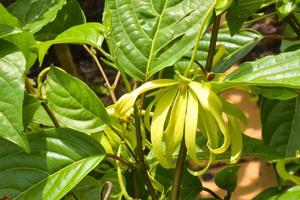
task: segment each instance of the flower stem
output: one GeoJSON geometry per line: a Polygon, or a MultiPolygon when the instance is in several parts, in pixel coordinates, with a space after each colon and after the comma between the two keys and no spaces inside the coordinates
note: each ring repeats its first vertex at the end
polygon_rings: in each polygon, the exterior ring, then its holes
{"type": "Polygon", "coordinates": [[[216,46],[218,35],[219,28],[221,19],[221,15],[219,15],[214,17],[214,22],[213,26],[212,31],[208,53],[206,64],[206,66],[205,68],[207,72],[211,72],[213,63],[214,56],[215,54],[216,46]]]}
{"type": "Polygon", "coordinates": [[[186,149],[184,137],[181,142],[180,150],[179,151],[179,156],[176,165],[176,169],[175,174],[173,180],[173,184],[171,194],[171,200],[179,200],[180,193],[180,189],[182,178],[183,173],[185,164],[186,156],[187,149],[186,149]]]}

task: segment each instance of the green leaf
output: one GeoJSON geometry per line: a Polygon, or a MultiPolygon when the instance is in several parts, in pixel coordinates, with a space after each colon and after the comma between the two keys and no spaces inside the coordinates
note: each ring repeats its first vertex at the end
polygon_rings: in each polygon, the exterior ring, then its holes
{"type": "Polygon", "coordinates": [[[21,33],[23,32],[22,29],[16,27],[12,27],[7,25],[0,24],[0,38],[10,35],[17,34],[17,33],[21,33]]]}
{"type": "Polygon", "coordinates": [[[34,114],[32,121],[34,123],[40,125],[38,126],[54,127],[56,126],[53,123],[51,119],[43,107],[40,105],[34,114]]]}
{"type": "Polygon", "coordinates": [[[34,33],[38,31],[50,22],[54,20],[58,12],[66,2],[66,0],[17,0],[15,3],[11,4],[8,8],[11,14],[18,18],[21,26],[24,30],[34,33]]]}
{"type": "Polygon", "coordinates": [[[48,41],[39,43],[37,46],[38,50],[39,58],[40,65],[42,63],[45,55],[50,47],[51,46],[55,44],[63,44],[67,43],[72,44],[87,44],[97,48],[101,47],[102,43],[104,39],[104,28],[102,24],[98,23],[87,23],[85,24],[84,24],[72,27],[60,34],[53,40],[48,41]]]}
{"type": "Polygon", "coordinates": [[[217,0],[217,3],[215,8],[216,14],[216,15],[220,15],[221,14],[228,9],[234,0],[217,0]]]}
{"type": "Polygon", "coordinates": [[[264,98],[261,101],[261,112],[262,134],[264,142],[277,151],[281,155],[287,157],[295,157],[296,151],[300,149],[300,97],[285,101],[271,100],[264,98]]]}
{"type": "Polygon", "coordinates": [[[235,190],[237,183],[239,168],[241,167],[237,166],[230,166],[223,169],[219,172],[216,174],[215,181],[216,185],[222,189],[226,190],[230,193],[231,193],[235,190]]]}
{"type": "Polygon", "coordinates": [[[26,72],[28,71],[35,62],[37,58],[37,55],[30,50],[36,45],[36,41],[34,38],[33,34],[29,32],[21,32],[23,33],[11,34],[8,36],[4,37],[4,39],[10,42],[20,49],[25,57],[26,61],[26,72]]]}
{"type": "Polygon", "coordinates": [[[228,10],[227,14],[226,19],[228,23],[228,26],[232,35],[236,34],[246,20],[259,9],[261,5],[263,5],[267,0],[234,0],[229,9],[228,10]]]}
{"type": "MultiPolygon", "coordinates": [[[[192,200],[197,199],[198,196],[202,186],[201,182],[198,177],[193,176],[188,172],[186,168],[185,167],[183,174],[180,192],[180,198],[178,199],[187,200],[192,200]]],[[[155,174],[155,178],[160,184],[164,186],[166,192],[172,185],[173,183],[173,178],[175,174],[175,170],[173,169],[166,169],[158,165],[156,168],[155,174]]]]}
{"type": "Polygon", "coordinates": [[[279,18],[279,22],[280,21],[282,20],[292,12],[293,12],[293,11],[300,2],[299,0],[277,0],[276,3],[276,11],[279,18]]]}
{"type": "Polygon", "coordinates": [[[27,126],[28,126],[32,119],[37,109],[38,109],[41,104],[40,103],[36,98],[29,94],[25,92],[24,100],[23,105],[23,123],[25,130],[27,126]]]}
{"type": "MultiPolygon", "coordinates": [[[[120,198],[121,191],[119,185],[118,179],[117,176],[117,172],[113,169],[107,169],[101,178],[98,180],[92,176],[88,176],[83,179],[73,190],[74,195],[78,198],[76,199],[85,200],[95,200],[99,199],[101,190],[105,185],[106,181],[108,181],[112,183],[112,191],[110,195],[110,200],[116,200],[120,198]]],[[[106,191],[107,187],[106,187],[104,191],[106,191]]]]}
{"type": "Polygon", "coordinates": [[[11,199],[45,199],[49,200],[60,199],[78,183],[105,158],[104,151],[98,143],[90,137],[82,133],[67,129],[50,129],[44,131],[28,134],[28,138],[32,153],[29,154],[25,153],[10,143],[4,140],[0,140],[0,179],[5,181],[0,181],[0,197],[7,195],[11,199]]]}
{"type": "Polygon", "coordinates": [[[23,132],[22,111],[23,107],[24,91],[24,75],[26,62],[24,57],[21,51],[11,44],[4,40],[0,40],[0,89],[0,136],[22,147],[25,151],[29,151],[29,147],[25,136],[23,132]]]}
{"type": "Polygon", "coordinates": [[[110,51],[114,54],[118,65],[122,68],[132,77],[139,80],[143,80],[149,78],[150,76],[166,67],[174,65],[179,60],[194,46],[194,41],[200,25],[212,1],[210,0],[155,0],[134,1],[128,0],[106,0],[106,12],[112,13],[110,18],[104,20],[111,20],[111,22],[105,22],[105,24],[111,24],[111,34],[109,38],[110,51]]]}
{"type": "MultiPolygon", "coordinates": [[[[255,47],[262,37],[259,33],[251,29],[246,29],[239,31],[235,36],[231,36],[228,29],[220,29],[218,36],[217,46],[225,46],[225,52],[222,59],[220,61],[214,68],[214,72],[223,72],[227,70],[227,69],[235,64],[241,59],[245,56],[255,47]]],[[[208,57],[208,52],[210,41],[211,35],[212,34],[208,33],[204,35],[199,44],[199,47],[196,55],[196,59],[201,65],[205,66],[207,55],[208,57]]],[[[189,62],[190,58],[192,54],[192,49],[186,55],[184,59],[187,61],[181,61],[176,63],[175,67],[179,70],[184,71],[189,62]]]]}
{"type": "Polygon", "coordinates": [[[269,99],[286,100],[297,97],[298,95],[296,92],[287,88],[275,87],[252,87],[251,90],[256,93],[261,95],[269,99]]]}
{"type": "Polygon", "coordinates": [[[77,130],[87,133],[94,133],[103,130],[107,123],[110,123],[110,120],[105,108],[102,103],[94,92],[83,82],[70,75],[63,71],[58,68],[51,68],[47,78],[45,86],[46,88],[46,99],[49,106],[54,115],[58,120],[61,125],[77,130]]]}
{"type": "Polygon", "coordinates": [[[17,18],[10,14],[2,4],[0,2],[0,25],[6,25],[12,27],[16,27],[14,26],[18,27],[19,26],[19,22],[17,18]]]}
{"type": "Polygon", "coordinates": [[[271,188],[258,195],[258,196],[253,199],[256,200],[296,200],[300,199],[300,186],[295,186],[288,189],[284,188],[285,189],[280,190],[276,188],[271,188]]]}
{"type": "Polygon", "coordinates": [[[50,23],[43,27],[40,31],[35,34],[36,39],[42,41],[51,40],[56,38],[59,34],[72,27],[78,25],[86,23],[86,19],[83,12],[80,7],[80,5],[76,0],[72,0],[67,2],[58,13],[54,21],[50,23]]]}
{"type": "Polygon", "coordinates": [[[242,63],[239,68],[232,73],[228,75],[222,84],[225,89],[224,84],[228,86],[249,85],[276,87],[296,88],[300,88],[300,70],[299,66],[300,62],[300,50],[295,51],[283,53],[276,55],[267,56],[261,59],[255,61],[242,63]]]}

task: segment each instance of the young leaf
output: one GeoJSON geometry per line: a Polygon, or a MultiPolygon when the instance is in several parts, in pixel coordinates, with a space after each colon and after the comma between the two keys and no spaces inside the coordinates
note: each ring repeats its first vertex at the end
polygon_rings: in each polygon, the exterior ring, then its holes
{"type": "Polygon", "coordinates": [[[277,0],[276,3],[276,8],[277,14],[279,18],[279,22],[280,21],[282,20],[292,12],[300,2],[299,0],[277,0]]]}
{"type": "MultiPolygon", "coordinates": [[[[104,20],[111,20],[111,34],[109,40],[109,45],[112,53],[114,53],[118,64],[132,77],[139,80],[143,80],[166,67],[174,65],[180,59],[194,46],[194,41],[201,22],[203,23],[203,18],[207,13],[212,0],[185,0],[167,0],[163,1],[159,0],[136,1],[124,0],[106,0],[106,9],[108,9],[112,16],[104,20]]],[[[209,24],[205,23],[206,27],[209,24]]]]}
{"type": "Polygon", "coordinates": [[[75,44],[87,44],[97,48],[101,47],[102,43],[104,39],[104,28],[102,24],[98,23],[87,23],[85,24],[84,24],[72,27],[60,34],[53,40],[48,41],[39,43],[37,46],[38,50],[38,57],[40,64],[42,63],[45,55],[50,47],[51,46],[55,44],[62,44],[66,43],[75,44]]]}
{"type": "Polygon", "coordinates": [[[54,115],[58,120],[61,125],[77,130],[87,133],[94,133],[103,130],[103,129],[107,123],[110,123],[110,119],[107,113],[105,108],[102,103],[97,96],[85,83],[81,81],[61,70],[57,68],[51,68],[47,78],[45,86],[46,88],[46,99],[50,108],[54,115]]]}
{"type": "Polygon", "coordinates": [[[262,134],[265,143],[275,150],[281,155],[287,157],[295,157],[296,151],[300,149],[300,101],[299,97],[286,101],[270,100],[262,97],[261,104],[261,112],[262,134]]]}
{"type": "Polygon", "coordinates": [[[226,19],[228,23],[228,26],[232,35],[236,34],[246,20],[259,9],[261,5],[270,0],[235,0],[233,2],[228,10],[227,14],[226,19]]]}
{"type": "Polygon", "coordinates": [[[86,19],[82,10],[81,9],[80,4],[75,0],[69,0],[62,8],[57,14],[56,19],[45,26],[38,32],[35,35],[36,39],[40,41],[52,40],[53,39],[66,30],[74,26],[86,23],[86,19]]]}
{"type": "Polygon", "coordinates": [[[6,25],[12,27],[17,27],[19,26],[19,22],[17,18],[10,14],[2,4],[0,2],[0,25],[6,25]]]}
{"type": "Polygon", "coordinates": [[[283,53],[276,55],[267,56],[261,59],[255,61],[242,63],[239,68],[235,71],[227,76],[224,82],[231,86],[244,85],[270,86],[274,87],[275,86],[290,88],[300,88],[300,70],[299,66],[300,54],[300,50],[295,51],[283,53]]]}
{"type": "Polygon", "coordinates": [[[66,0],[17,0],[17,1],[9,6],[8,8],[9,12],[19,19],[20,25],[24,30],[34,33],[38,31],[44,26],[48,24],[50,22],[54,20],[58,12],[66,2],[66,0]]]}
{"type": "Polygon", "coordinates": [[[0,138],[0,179],[5,181],[0,181],[0,197],[7,196],[11,199],[60,199],[78,183],[105,158],[104,151],[98,143],[90,137],[82,133],[67,129],[51,129],[43,131],[28,134],[28,138],[32,153],[28,154],[22,151],[14,145],[0,138]]]}
{"type": "Polygon", "coordinates": [[[231,166],[223,169],[218,173],[217,173],[215,178],[215,182],[217,185],[219,187],[225,190],[226,190],[231,193],[235,190],[237,183],[239,168],[241,167],[237,166],[231,166]]]}
{"type": "Polygon", "coordinates": [[[23,132],[22,111],[23,107],[24,91],[24,75],[26,62],[24,56],[20,50],[19,50],[13,45],[4,40],[0,40],[0,93],[0,136],[22,147],[25,151],[29,151],[29,147],[25,136],[23,132]]]}

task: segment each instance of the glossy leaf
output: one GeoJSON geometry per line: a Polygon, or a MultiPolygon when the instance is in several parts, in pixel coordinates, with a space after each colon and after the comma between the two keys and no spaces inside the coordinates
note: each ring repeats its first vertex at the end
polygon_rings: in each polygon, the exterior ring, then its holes
{"type": "Polygon", "coordinates": [[[0,136],[18,145],[24,149],[24,150],[29,151],[29,147],[25,136],[23,132],[22,111],[23,107],[24,91],[24,75],[26,62],[24,57],[21,51],[11,44],[3,40],[0,40],[0,93],[0,136]]]}
{"type": "Polygon", "coordinates": [[[54,21],[50,23],[43,27],[40,31],[35,34],[36,39],[40,41],[43,41],[55,39],[59,34],[72,27],[78,25],[86,23],[86,20],[83,12],[80,7],[80,5],[76,0],[72,0],[67,2],[57,14],[57,15],[54,21]]]}
{"type": "Polygon", "coordinates": [[[259,9],[261,5],[262,5],[269,0],[234,0],[231,6],[228,10],[227,14],[226,19],[228,23],[228,26],[232,35],[236,34],[246,20],[259,9]]]}
{"type": "Polygon", "coordinates": [[[263,98],[261,102],[261,112],[262,134],[265,143],[275,150],[281,155],[288,157],[295,157],[296,151],[300,149],[300,101],[299,97],[287,101],[271,100],[263,98]]]}
{"type": "Polygon", "coordinates": [[[39,62],[42,63],[45,55],[50,47],[51,46],[55,44],[62,44],[66,43],[73,44],[87,44],[97,48],[101,47],[102,43],[104,39],[103,30],[104,32],[104,26],[99,23],[88,23],[84,24],[72,27],[60,34],[53,40],[42,42],[37,45],[39,57],[39,62]]]}
{"type": "Polygon", "coordinates": [[[28,126],[32,119],[37,109],[39,108],[40,104],[39,100],[36,99],[36,98],[29,94],[25,92],[24,100],[23,105],[23,124],[25,129],[28,126]]]}
{"type": "Polygon", "coordinates": [[[10,14],[2,4],[0,2],[0,25],[6,25],[12,27],[17,27],[19,26],[19,22],[17,18],[10,14]]]}
{"type": "Polygon", "coordinates": [[[219,172],[216,174],[215,181],[216,185],[221,188],[228,191],[228,192],[232,193],[235,189],[237,184],[239,168],[241,168],[238,166],[230,166],[223,169],[219,172]]]}
{"type": "Polygon", "coordinates": [[[0,140],[0,176],[1,180],[6,180],[0,182],[0,197],[7,196],[12,199],[45,199],[49,200],[60,199],[69,191],[92,170],[104,159],[104,152],[100,145],[94,140],[85,134],[68,129],[51,129],[43,131],[28,134],[28,138],[32,153],[26,154],[14,145],[4,140],[0,140]]]}
{"type": "Polygon", "coordinates": [[[300,62],[300,50],[295,51],[283,53],[276,55],[267,56],[261,59],[254,61],[250,62],[246,62],[240,65],[238,69],[226,77],[224,82],[229,85],[251,85],[275,87],[276,86],[290,88],[300,88],[300,70],[299,66],[300,62]]]}
{"type": "Polygon", "coordinates": [[[8,36],[4,37],[4,39],[10,42],[20,49],[25,57],[26,61],[26,72],[28,71],[35,62],[37,58],[37,56],[36,54],[32,52],[32,48],[36,45],[36,41],[32,33],[28,32],[23,32],[21,33],[11,34],[8,36]]]}
{"type": "Polygon", "coordinates": [[[50,22],[54,20],[58,12],[66,2],[66,0],[17,0],[15,3],[11,4],[8,8],[11,14],[12,14],[19,19],[20,25],[24,30],[29,31],[34,33],[38,31],[44,26],[48,24],[50,22]]]}
{"type": "MultiPolygon", "coordinates": [[[[214,71],[219,72],[223,72],[227,70],[227,69],[235,64],[241,59],[255,47],[262,37],[259,33],[251,29],[246,29],[239,31],[235,36],[231,36],[228,29],[220,29],[218,36],[217,46],[225,46],[225,52],[220,62],[214,67],[214,71]]],[[[208,57],[208,52],[210,41],[211,34],[209,33],[204,35],[199,44],[199,47],[196,55],[196,59],[201,65],[205,66],[207,55],[208,57]]],[[[176,68],[184,71],[185,67],[188,66],[189,61],[192,54],[192,50],[183,58],[187,61],[181,61],[176,64],[176,68]]]]}
{"type": "Polygon", "coordinates": [[[7,25],[0,24],[0,38],[10,35],[13,35],[14,34],[23,32],[22,29],[16,27],[12,27],[7,25]]]}
{"type": "Polygon", "coordinates": [[[85,83],[81,81],[61,70],[57,68],[51,68],[46,81],[46,96],[47,102],[51,110],[61,125],[77,130],[87,133],[94,133],[103,130],[106,124],[110,122],[110,120],[105,108],[102,103],[97,96],[85,83]]]}
{"type": "Polygon", "coordinates": [[[196,0],[171,0],[167,1],[155,0],[129,1],[131,0],[106,0],[106,13],[111,13],[110,17],[105,20],[105,24],[111,24],[111,34],[109,37],[109,45],[112,53],[114,54],[118,64],[132,77],[139,80],[143,80],[166,67],[174,65],[180,59],[194,46],[194,40],[199,28],[199,26],[212,1],[210,0],[204,0],[200,1],[196,0]],[[106,20],[111,20],[110,23],[106,20]]]}

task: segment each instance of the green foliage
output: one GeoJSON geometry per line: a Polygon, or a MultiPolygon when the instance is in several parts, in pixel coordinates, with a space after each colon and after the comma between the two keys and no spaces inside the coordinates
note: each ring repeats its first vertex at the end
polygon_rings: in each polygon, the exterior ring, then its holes
{"type": "MultiPolygon", "coordinates": [[[[298,184],[300,137],[299,93],[300,85],[300,52],[299,47],[300,20],[298,0],[127,0],[106,0],[102,23],[87,19],[77,0],[15,0],[6,9],[0,2],[0,198],[44,200],[98,200],[100,196],[104,199],[181,199],[196,200],[200,191],[205,189],[215,199],[221,199],[214,192],[204,187],[196,175],[202,174],[217,160],[223,163],[236,163],[241,158],[254,157],[268,162],[277,163],[276,168],[280,177],[298,184]],[[44,63],[58,63],[45,55],[57,44],[88,45],[104,80],[113,102],[105,101],[106,107],[87,84],[58,67],[45,68],[44,63]],[[243,112],[219,95],[231,87],[260,95],[260,110],[263,141],[242,134],[247,125],[243,112]],[[288,24],[284,32],[266,36],[250,28],[242,28],[246,24],[254,23],[272,15],[277,15],[272,19],[288,24]],[[245,56],[262,41],[271,39],[282,40],[281,52],[245,62],[245,56]],[[189,170],[188,159],[202,166],[199,172],[189,170]],[[110,67],[119,72],[116,77],[106,77],[105,72],[110,67]],[[227,70],[238,64],[239,68],[232,72],[227,70]],[[119,80],[125,84],[127,93],[121,97],[125,90],[119,80]],[[37,59],[43,68],[39,69],[37,59]],[[221,16],[221,24],[216,23],[221,16]]],[[[285,200],[299,199],[299,186],[292,186],[279,180],[279,187],[266,189],[254,199],[285,200]]],[[[228,200],[236,187],[239,169],[238,165],[231,165],[222,170],[215,178],[216,185],[228,192],[224,199],[228,200]]],[[[71,56],[65,60],[73,61],[71,56]]]]}

